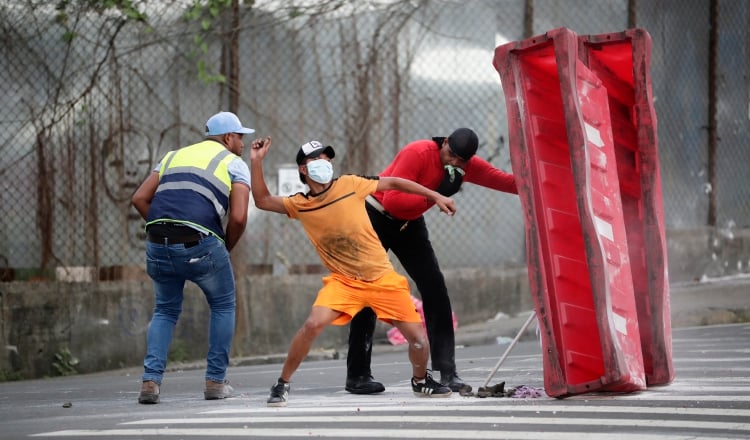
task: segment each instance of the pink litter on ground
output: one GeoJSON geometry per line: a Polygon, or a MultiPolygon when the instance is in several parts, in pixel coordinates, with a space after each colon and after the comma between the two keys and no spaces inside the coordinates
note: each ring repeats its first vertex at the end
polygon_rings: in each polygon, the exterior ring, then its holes
{"type": "Polygon", "coordinates": [[[515,389],[510,397],[515,398],[534,398],[545,397],[546,393],[542,389],[530,386],[522,385],[515,389]]]}

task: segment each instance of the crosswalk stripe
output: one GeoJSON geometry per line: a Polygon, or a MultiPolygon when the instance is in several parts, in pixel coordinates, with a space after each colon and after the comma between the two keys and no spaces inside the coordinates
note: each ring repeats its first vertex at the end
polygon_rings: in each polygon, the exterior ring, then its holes
{"type": "MultiPolygon", "coordinates": [[[[705,408],[657,407],[635,406],[631,407],[613,406],[581,406],[577,407],[555,404],[548,405],[544,404],[520,405],[501,406],[495,409],[499,412],[532,412],[542,414],[555,413],[621,414],[625,416],[629,414],[634,414],[639,416],[643,414],[713,416],[750,417],[750,409],[705,408]]],[[[277,414],[287,412],[292,412],[300,414],[310,413],[331,414],[346,412],[360,414],[390,412],[400,412],[405,410],[404,405],[370,406],[359,409],[352,409],[351,404],[346,408],[318,407],[289,407],[281,409],[261,407],[257,408],[230,408],[203,412],[202,414],[222,415],[227,414],[247,414],[272,413],[277,414]]],[[[452,413],[477,412],[485,412],[493,410],[487,406],[467,406],[459,407],[452,405],[448,406],[428,405],[430,406],[408,407],[409,413],[427,413],[448,412],[452,413]]]]}
{"type": "Polygon", "coordinates": [[[625,394],[621,395],[580,395],[568,397],[567,399],[574,400],[590,400],[594,401],[599,400],[641,400],[654,402],[661,401],[671,401],[716,402],[750,402],[750,396],[744,395],[722,395],[720,396],[707,394],[703,395],[698,394],[682,395],[673,395],[669,394],[661,395],[648,394],[650,395],[634,394],[625,394]]]}
{"type": "Polygon", "coordinates": [[[750,362],[750,357],[717,357],[713,358],[709,357],[699,357],[691,358],[681,357],[677,363],[679,369],[679,363],[725,363],[729,362],[738,363],[745,363],[750,362]]]}
{"type": "MultiPolygon", "coordinates": [[[[675,374],[690,372],[695,372],[702,373],[706,372],[706,366],[694,366],[686,367],[688,366],[677,365],[675,368],[675,374]]],[[[750,372],[750,367],[733,366],[730,370],[726,371],[726,374],[734,374],[750,372]]],[[[694,379],[698,381],[703,379],[694,379]]]]}
{"type": "MultiPolygon", "coordinates": [[[[750,394],[743,391],[744,387],[708,387],[705,394],[700,394],[701,389],[697,387],[684,387],[680,390],[676,388],[671,390],[672,385],[662,387],[653,387],[643,392],[629,393],[599,393],[595,392],[570,396],[564,399],[569,400],[589,400],[593,401],[626,400],[665,401],[675,401],[679,400],[709,402],[724,402],[728,401],[745,402],[750,402],[750,394]],[[724,390],[725,394],[716,394],[724,390]]],[[[544,397],[537,399],[503,398],[485,398],[499,404],[522,401],[549,401],[554,399],[549,397],[544,397]]],[[[341,399],[343,404],[352,405],[352,400],[348,393],[341,392],[341,394],[328,396],[325,397],[332,400],[341,399]]],[[[452,396],[448,401],[452,404],[459,402],[470,404],[477,402],[478,398],[452,396]]],[[[389,386],[388,389],[391,394],[407,396],[410,392],[410,388],[403,387],[389,386]]],[[[290,399],[290,405],[297,403],[304,403],[306,399],[312,399],[319,400],[321,396],[302,396],[296,397],[292,395],[290,399]]],[[[409,401],[418,406],[425,399],[409,401]]],[[[368,400],[368,405],[374,401],[368,400]]]]}
{"type": "MultiPolygon", "coordinates": [[[[735,354],[743,353],[744,354],[750,354],[750,348],[725,349],[717,348],[700,348],[702,349],[688,350],[683,350],[683,353],[692,353],[694,352],[704,354],[712,353],[735,354]]],[[[685,356],[680,356],[679,359],[685,359],[685,356]]]]}
{"type": "MultiPolygon", "coordinates": [[[[96,437],[121,436],[139,437],[150,436],[177,436],[181,437],[196,436],[229,437],[277,437],[288,438],[292,437],[343,438],[395,438],[424,439],[427,435],[431,439],[451,439],[462,438],[484,440],[600,440],[605,434],[601,433],[575,432],[520,432],[495,429],[488,431],[470,429],[452,430],[430,430],[428,434],[424,429],[368,429],[294,428],[284,427],[282,428],[222,428],[200,429],[174,429],[164,428],[142,429],[73,430],[65,430],[31,435],[35,437],[96,437]]],[[[673,433],[647,434],[639,433],[633,434],[618,432],[616,436],[618,440],[650,440],[685,439],[687,435],[673,433]]],[[[708,436],[700,435],[700,440],[725,440],[727,436],[708,436]]]]}
{"type": "Polygon", "coordinates": [[[750,382],[750,377],[707,377],[696,380],[692,383],[701,383],[718,382],[735,383],[746,382],[750,382]]]}
{"type": "MultiPolygon", "coordinates": [[[[613,427],[620,426],[643,428],[674,428],[687,429],[747,431],[750,435],[750,424],[737,421],[733,422],[702,421],[688,420],[669,420],[634,418],[589,418],[567,417],[562,418],[538,417],[521,417],[513,415],[508,415],[503,417],[491,416],[433,416],[421,414],[417,417],[413,415],[381,415],[373,416],[352,414],[350,415],[326,415],[324,420],[328,422],[357,424],[364,423],[428,423],[438,424],[442,427],[456,424],[487,425],[491,427],[513,425],[538,426],[543,425],[581,425],[591,428],[599,426],[613,427]]],[[[223,424],[236,423],[240,424],[307,423],[314,423],[323,421],[320,416],[277,416],[264,417],[253,416],[243,417],[221,417],[198,419],[184,419],[180,418],[139,420],[123,423],[127,425],[174,425],[197,424],[223,424]]]]}
{"type": "Polygon", "coordinates": [[[674,393],[687,391],[696,393],[706,391],[715,394],[730,394],[734,393],[739,394],[750,394],[750,386],[740,385],[720,385],[685,382],[676,382],[666,387],[657,387],[649,388],[645,393],[661,394],[666,393],[674,393]]]}

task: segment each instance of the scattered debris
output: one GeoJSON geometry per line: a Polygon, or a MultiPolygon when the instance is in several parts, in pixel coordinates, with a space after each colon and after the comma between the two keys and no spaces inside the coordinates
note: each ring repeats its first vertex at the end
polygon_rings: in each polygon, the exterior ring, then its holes
{"type": "Polygon", "coordinates": [[[511,397],[516,398],[533,398],[546,397],[546,393],[542,389],[530,386],[524,385],[520,385],[522,386],[516,387],[511,397]]]}
{"type": "Polygon", "coordinates": [[[486,387],[480,387],[477,392],[476,396],[480,398],[493,397],[508,397],[504,389],[505,385],[504,381],[494,385],[486,387]]]}
{"type": "Polygon", "coordinates": [[[466,397],[470,397],[474,396],[474,394],[471,390],[471,387],[469,386],[464,386],[466,387],[461,387],[459,391],[459,395],[462,396],[466,397]]]}
{"type": "Polygon", "coordinates": [[[532,386],[522,385],[516,387],[505,389],[505,382],[501,382],[491,386],[479,388],[476,394],[478,398],[495,397],[524,398],[536,398],[545,397],[546,395],[543,390],[532,386]]]}

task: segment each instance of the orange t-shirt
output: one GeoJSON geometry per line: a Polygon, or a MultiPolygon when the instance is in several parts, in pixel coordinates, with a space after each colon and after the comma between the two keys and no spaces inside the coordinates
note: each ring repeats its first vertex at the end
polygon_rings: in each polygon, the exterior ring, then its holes
{"type": "Polygon", "coordinates": [[[325,266],[332,272],[357,280],[372,281],[380,278],[393,269],[386,252],[371,224],[365,206],[365,198],[377,190],[378,177],[364,177],[352,175],[343,175],[333,181],[331,186],[321,194],[314,195],[298,193],[283,199],[289,217],[300,221],[325,266]]]}

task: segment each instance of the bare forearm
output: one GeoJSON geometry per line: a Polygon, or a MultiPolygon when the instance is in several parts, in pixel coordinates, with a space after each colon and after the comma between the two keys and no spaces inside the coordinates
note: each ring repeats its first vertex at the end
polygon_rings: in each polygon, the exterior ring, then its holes
{"type": "Polygon", "coordinates": [[[230,205],[228,219],[225,234],[225,244],[228,250],[232,249],[240,239],[246,227],[250,188],[246,185],[242,183],[233,183],[230,195],[230,205]]]}
{"type": "Polygon", "coordinates": [[[147,219],[148,212],[150,208],[150,203],[148,202],[143,201],[139,202],[133,201],[133,205],[142,218],[145,220],[147,219]]]}
{"type": "Polygon", "coordinates": [[[244,232],[245,228],[245,223],[234,223],[230,222],[227,225],[225,236],[225,244],[228,251],[231,251],[235,246],[244,232]]]}
{"type": "Polygon", "coordinates": [[[251,191],[256,206],[260,209],[266,209],[264,201],[271,196],[264,178],[263,170],[261,161],[257,160],[251,162],[251,191]]]}
{"type": "Polygon", "coordinates": [[[133,195],[131,199],[132,204],[144,220],[147,218],[151,203],[156,192],[159,182],[159,176],[157,172],[152,172],[139,187],[133,195]]]}
{"type": "Polygon", "coordinates": [[[253,141],[251,149],[251,158],[250,162],[251,178],[251,191],[256,207],[263,210],[281,213],[287,213],[282,197],[271,195],[266,184],[263,172],[262,162],[270,147],[271,143],[270,136],[263,139],[257,139],[253,141]]]}
{"type": "Polygon", "coordinates": [[[251,170],[251,180],[253,199],[257,208],[268,211],[285,214],[287,213],[282,197],[271,195],[265,182],[260,164],[253,160],[251,170]]]}

